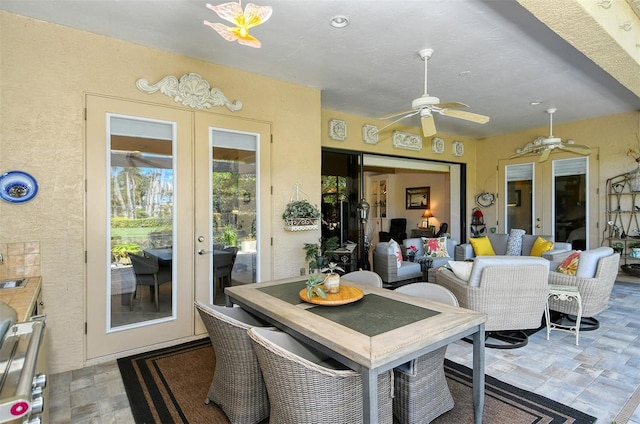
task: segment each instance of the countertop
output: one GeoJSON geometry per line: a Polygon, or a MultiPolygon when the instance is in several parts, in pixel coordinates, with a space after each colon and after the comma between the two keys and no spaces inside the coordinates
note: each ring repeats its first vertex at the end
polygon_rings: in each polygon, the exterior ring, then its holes
{"type": "Polygon", "coordinates": [[[0,301],[4,302],[16,310],[18,319],[20,321],[26,321],[33,315],[41,288],[41,277],[27,277],[26,285],[20,288],[0,289],[0,301]]]}

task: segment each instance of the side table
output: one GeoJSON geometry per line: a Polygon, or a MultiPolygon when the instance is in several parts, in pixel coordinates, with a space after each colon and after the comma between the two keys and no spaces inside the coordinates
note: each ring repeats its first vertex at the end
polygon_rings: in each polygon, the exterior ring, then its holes
{"type": "Polygon", "coordinates": [[[428,272],[432,265],[433,261],[434,260],[430,257],[426,256],[422,256],[422,257],[416,259],[415,261],[421,265],[421,270],[423,274],[423,278],[425,282],[428,282],[428,272]]]}
{"type": "Polygon", "coordinates": [[[574,332],[576,337],[576,345],[579,345],[579,334],[582,311],[581,297],[577,287],[571,286],[553,285],[549,285],[549,292],[546,305],[545,306],[545,315],[547,336],[546,337],[548,341],[551,330],[558,330],[570,332],[574,332]],[[576,315],[576,321],[574,326],[558,324],[551,322],[548,301],[552,296],[554,300],[560,301],[577,302],[578,312],[576,315]]]}

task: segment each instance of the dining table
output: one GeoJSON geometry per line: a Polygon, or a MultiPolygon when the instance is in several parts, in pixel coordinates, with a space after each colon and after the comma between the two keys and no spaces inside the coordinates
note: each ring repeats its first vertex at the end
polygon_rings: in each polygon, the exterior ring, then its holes
{"type": "Polygon", "coordinates": [[[485,365],[485,330],[486,314],[376,287],[350,282],[347,286],[357,288],[362,294],[358,300],[347,300],[341,304],[319,305],[306,299],[306,281],[300,277],[284,279],[225,288],[228,305],[235,304],[260,317],[281,330],[312,346],[361,374],[363,386],[363,413],[364,423],[378,423],[378,408],[377,375],[462,338],[470,337],[473,343],[473,368],[472,373],[474,421],[481,424],[484,405],[485,365]]]}

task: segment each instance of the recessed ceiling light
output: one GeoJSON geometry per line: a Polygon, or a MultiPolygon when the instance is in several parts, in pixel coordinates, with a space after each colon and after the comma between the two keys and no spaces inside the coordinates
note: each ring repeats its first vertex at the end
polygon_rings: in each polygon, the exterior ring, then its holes
{"type": "Polygon", "coordinates": [[[471,73],[471,71],[467,70],[463,71],[462,70],[459,74],[459,76],[464,77],[466,77],[470,75],[471,73]]]}
{"type": "Polygon", "coordinates": [[[339,15],[332,17],[330,21],[330,25],[335,28],[343,28],[349,25],[350,21],[348,20],[350,19],[345,16],[339,15]]]}
{"type": "Polygon", "coordinates": [[[535,101],[531,101],[530,104],[532,106],[540,105],[543,101],[541,100],[533,100],[535,101]]]}

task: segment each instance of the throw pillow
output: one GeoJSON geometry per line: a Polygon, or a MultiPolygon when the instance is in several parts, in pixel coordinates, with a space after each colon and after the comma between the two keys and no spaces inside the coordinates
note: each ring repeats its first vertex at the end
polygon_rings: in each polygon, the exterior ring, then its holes
{"type": "Polygon", "coordinates": [[[423,242],[423,248],[425,256],[430,257],[449,257],[446,244],[447,237],[440,237],[438,238],[422,238],[423,242]]]}
{"type": "Polygon", "coordinates": [[[531,249],[530,256],[542,256],[543,253],[549,251],[553,249],[554,242],[548,241],[541,237],[538,237],[534,243],[531,249]]]}
{"type": "Polygon", "coordinates": [[[403,258],[402,255],[402,251],[399,245],[395,240],[391,239],[390,239],[388,243],[389,248],[391,249],[396,258],[397,262],[397,268],[400,268],[402,263],[403,258]]]}
{"type": "Polygon", "coordinates": [[[468,281],[470,276],[473,265],[473,261],[448,261],[448,263],[456,277],[466,282],[468,281]]]}
{"type": "Polygon", "coordinates": [[[578,268],[580,251],[576,251],[570,255],[557,267],[556,272],[568,275],[576,275],[577,269],[578,268]]]}
{"type": "Polygon", "coordinates": [[[483,237],[471,238],[470,241],[476,256],[496,256],[491,243],[490,239],[486,236],[483,237]]]}
{"type": "Polygon", "coordinates": [[[526,232],[522,229],[511,229],[509,236],[508,235],[506,254],[508,256],[520,256],[522,251],[522,245],[523,237],[526,232]]]}

